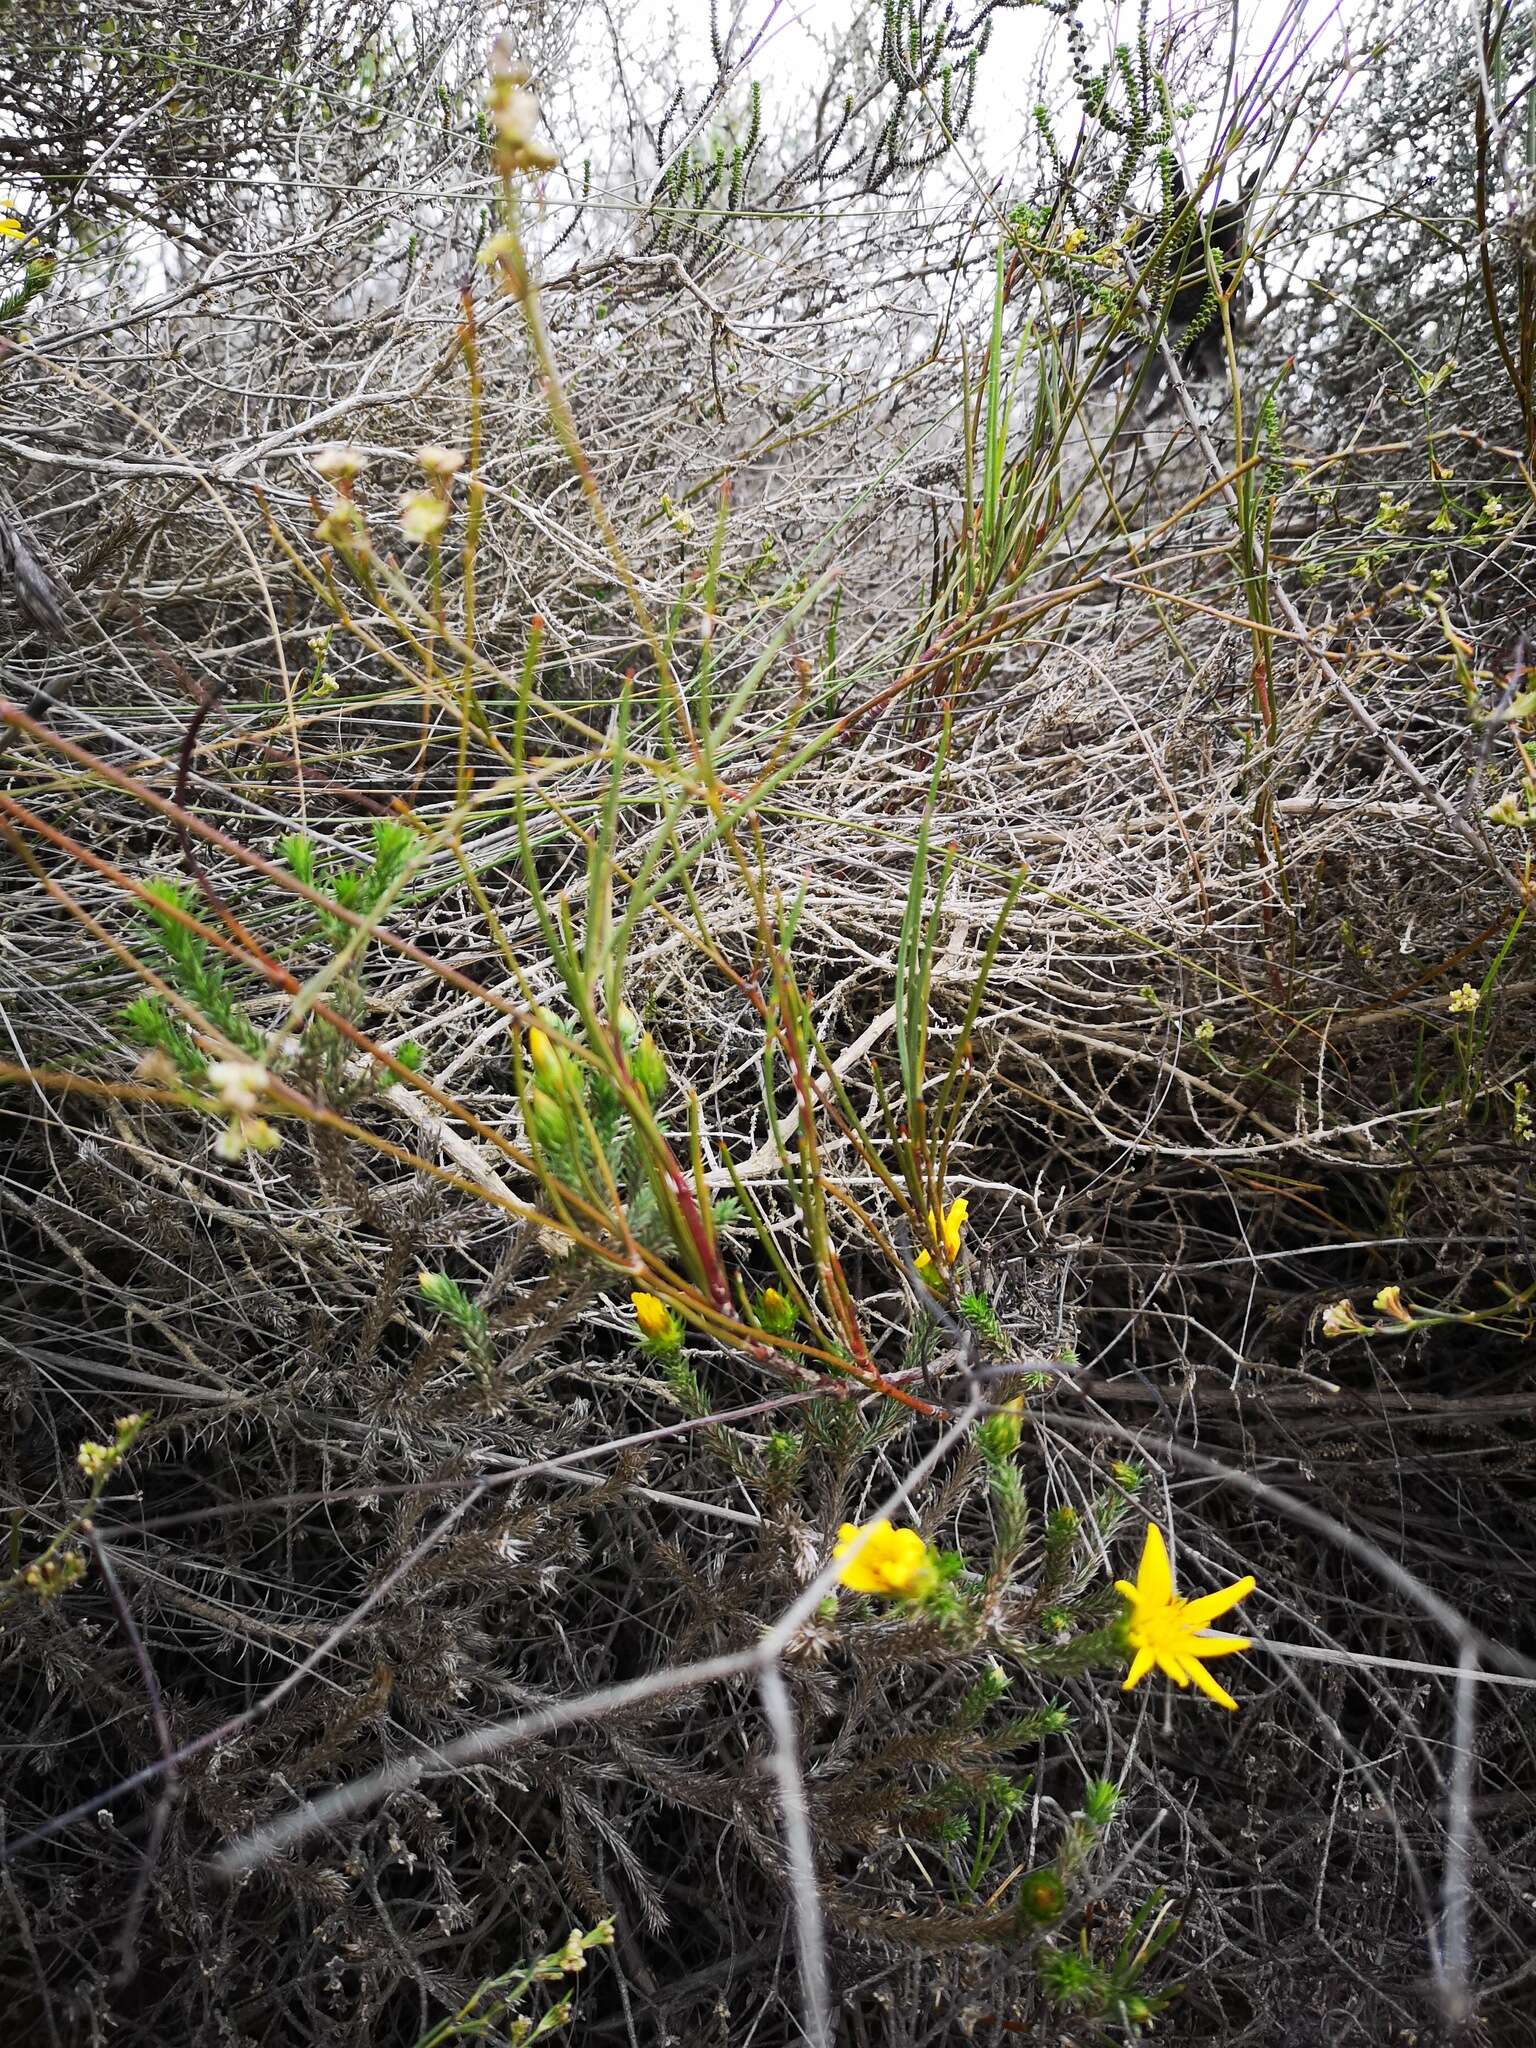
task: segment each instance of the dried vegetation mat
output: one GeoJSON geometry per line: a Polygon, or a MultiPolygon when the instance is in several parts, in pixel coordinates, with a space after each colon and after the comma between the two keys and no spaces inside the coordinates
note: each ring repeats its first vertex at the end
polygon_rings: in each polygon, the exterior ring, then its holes
{"type": "Polygon", "coordinates": [[[999,148],[993,46],[1018,11],[851,6],[799,113],[765,21],[712,19],[708,85],[588,8],[534,10],[490,58],[476,9],[410,25],[340,9],[254,10],[241,62],[201,66],[217,26],[191,6],[84,23],[94,70],[23,8],[14,205],[0,225],[0,535],[8,581],[0,806],[6,1563],[0,1567],[0,1983],[19,2038],[57,2048],[436,2048],[451,2041],[909,2048],[974,2039],[1314,2048],[1530,2040],[1533,1852],[1532,884],[1536,699],[1527,662],[1536,416],[1529,25],[1382,11],[1371,95],[1321,26],[1129,22],[1123,46],[1051,0],[1036,115],[999,148]],[[588,82],[617,65],[612,132],[593,130],[588,82]],[[111,159],[81,184],[68,134],[111,159]]]}

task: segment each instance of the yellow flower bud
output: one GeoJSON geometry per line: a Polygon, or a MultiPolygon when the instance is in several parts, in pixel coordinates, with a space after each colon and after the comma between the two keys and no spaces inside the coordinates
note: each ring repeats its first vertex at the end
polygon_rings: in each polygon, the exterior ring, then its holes
{"type": "Polygon", "coordinates": [[[501,89],[493,93],[489,109],[492,125],[499,140],[511,149],[526,148],[533,140],[539,117],[539,105],[536,97],[526,86],[513,84],[510,79],[501,82],[501,89]]]}
{"type": "Polygon", "coordinates": [[[355,550],[367,543],[361,512],[349,499],[338,498],[317,524],[314,537],[323,545],[344,551],[355,550]]]}
{"type": "Polygon", "coordinates": [[[682,1333],[678,1320],[659,1297],[646,1291],[637,1290],[631,1293],[631,1302],[642,1339],[647,1346],[664,1351],[673,1351],[680,1347],[682,1333]]]}
{"type": "Polygon", "coordinates": [[[1066,1894],[1060,1876],[1053,1868],[1034,1873],[1023,1881],[1019,1896],[1019,1902],[1027,1918],[1036,1924],[1045,1925],[1059,1918],[1065,1912],[1066,1894]]]}
{"type": "Polygon", "coordinates": [[[558,1092],[565,1087],[567,1078],[566,1068],[561,1056],[556,1050],[548,1034],[540,1026],[532,1026],[527,1033],[527,1047],[530,1061],[538,1078],[547,1089],[558,1092]]]}
{"type": "Polygon", "coordinates": [[[1026,1397],[1020,1393],[1005,1403],[979,1426],[978,1435],[993,1458],[1000,1460],[1011,1457],[1018,1449],[1022,1436],[1022,1423],[1026,1397]]]}
{"type": "Polygon", "coordinates": [[[757,1305],[757,1319],[762,1328],[775,1335],[785,1335],[792,1329],[798,1318],[798,1312],[793,1302],[780,1290],[770,1286],[760,1295],[757,1305]]]}

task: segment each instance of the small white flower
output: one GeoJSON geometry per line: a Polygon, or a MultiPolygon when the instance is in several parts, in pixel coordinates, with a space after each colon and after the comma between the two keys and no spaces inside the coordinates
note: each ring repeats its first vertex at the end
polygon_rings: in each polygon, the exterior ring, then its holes
{"type": "Polygon", "coordinates": [[[260,1099],[270,1085],[270,1076],[265,1066],[247,1060],[211,1061],[207,1070],[210,1086],[224,1108],[237,1115],[250,1114],[257,1109],[260,1099]]]}
{"type": "Polygon", "coordinates": [[[464,451],[436,444],[428,444],[417,449],[415,459],[420,468],[430,477],[445,482],[449,481],[463,469],[466,459],[464,451]]]}
{"type": "Polygon", "coordinates": [[[350,445],[335,444],[322,451],[314,460],[314,465],[319,474],[329,481],[350,484],[367,466],[368,458],[362,450],[350,445]]]}

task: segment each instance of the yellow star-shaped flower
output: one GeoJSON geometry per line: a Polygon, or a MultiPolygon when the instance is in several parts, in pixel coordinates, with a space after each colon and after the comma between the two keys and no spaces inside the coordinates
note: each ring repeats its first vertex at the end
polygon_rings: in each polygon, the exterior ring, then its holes
{"type": "Polygon", "coordinates": [[[1130,1610],[1126,1635],[1134,1656],[1122,1690],[1130,1690],[1156,1666],[1182,1688],[1193,1682],[1205,1695],[1231,1711],[1238,1703],[1205,1671],[1205,1661],[1250,1648],[1248,1638],[1205,1633],[1208,1624],[1236,1605],[1255,1589],[1256,1580],[1249,1575],[1213,1593],[1189,1601],[1176,1595],[1171,1567],[1162,1531],[1149,1523],[1136,1582],[1115,1581],[1130,1610]]]}

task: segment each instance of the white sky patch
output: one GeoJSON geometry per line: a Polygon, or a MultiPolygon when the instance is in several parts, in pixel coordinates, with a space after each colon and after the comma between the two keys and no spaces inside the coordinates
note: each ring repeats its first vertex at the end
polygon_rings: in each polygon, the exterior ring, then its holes
{"type": "MultiPolygon", "coordinates": [[[[755,79],[764,93],[765,118],[796,120],[826,79],[829,54],[864,21],[866,34],[878,40],[880,8],[875,0],[746,0],[746,4],[718,6],[719,29],[732,59],[739,64],[742,91],[755,79]]],[[[1043,96],[1064,122],[1073,96],[1063,23],[1039,5],[995,11],[968,132],[971,149],[993,176],[1008,169],[1010,142],[1029,149],[1034,107],[1043,96]]],[[[1163,0],[1147,21],[1155,52],[1175,30],[1185,43],[1195,37],[1214,60],[1232,49],[1239,76],[1252,73],[1277,40],[1320,57],[1347,35],[1347,0],[1241,0],[1193,8],[1163,0]]],[[[621,22],[626,47],[639,60],[648,51],[665,50],[682,79],[702,94],[715,80],[708,0],[635,0],[621,22]]],[[[1135,46],[1137,8],[1084,9],[1091,64],[1105,63],[1117,42],[1135,46]]],[[[1178,126],[1182,154],[1197,161],[1215,141],[1207,109],[1195,107],[1178,126]]],[[[576,29],[578,46],[593,29],[607,35],[590,9],[576,29]]],[[[956,20],[974,19],[976,7],[956,0],[956,20]]]]}

